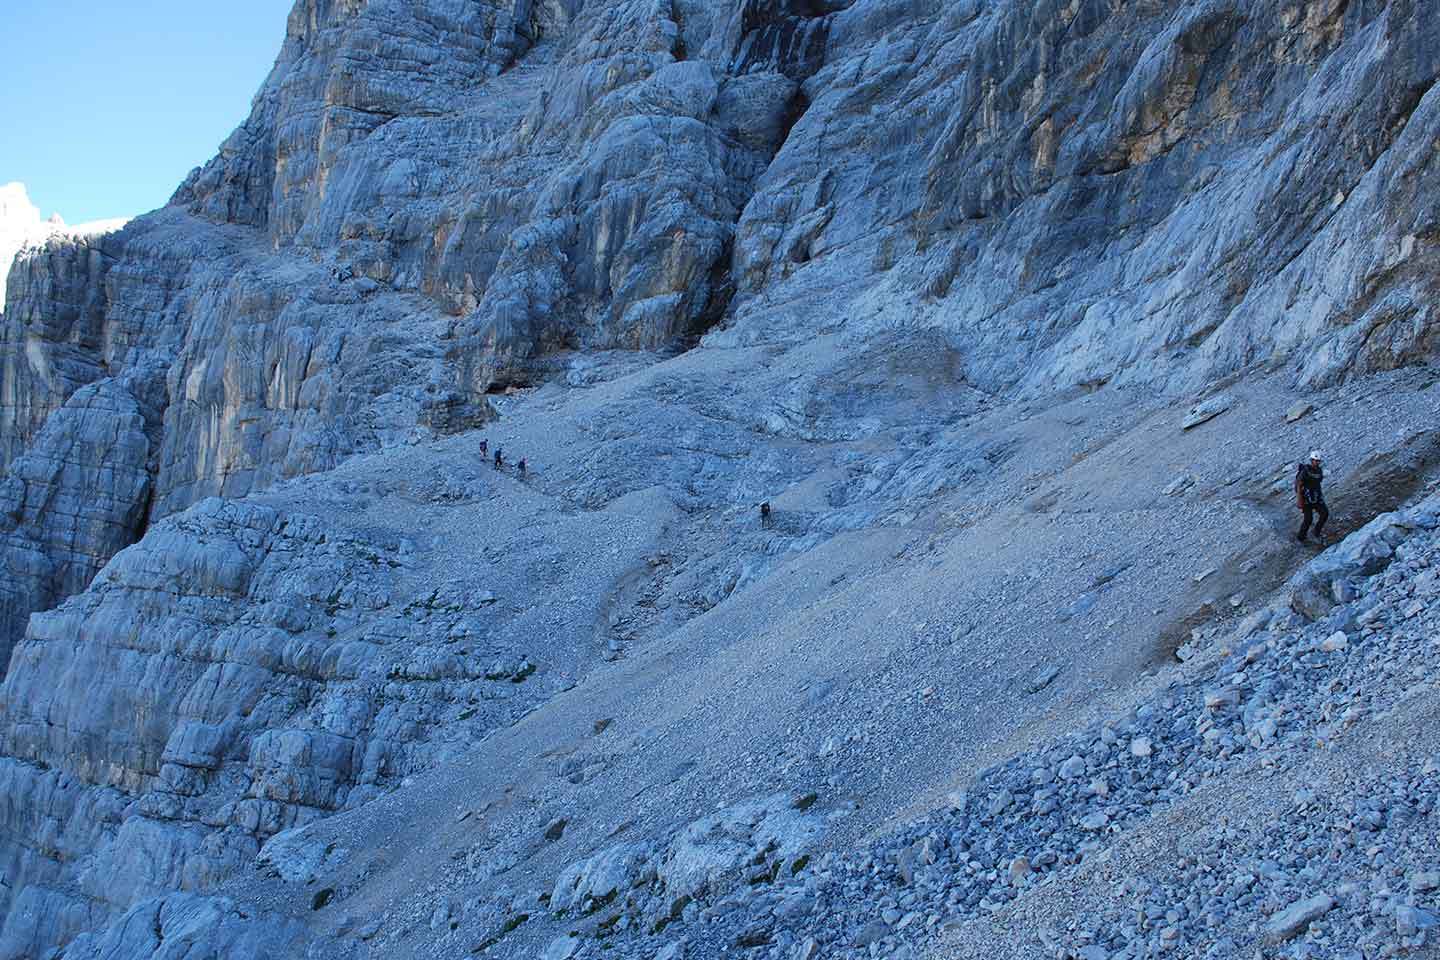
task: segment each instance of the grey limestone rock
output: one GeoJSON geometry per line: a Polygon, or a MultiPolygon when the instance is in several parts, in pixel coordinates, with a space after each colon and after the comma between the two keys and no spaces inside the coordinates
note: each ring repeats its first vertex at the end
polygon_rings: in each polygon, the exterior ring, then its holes
{"type": "Polygon", "coordinates": [[[744,866],[754,864],[757,854],[773,869],[783,869],[815,845],[823,832],[823,824],[813,813],[796,809],[789,794],[778,794],[730,807],[684,826],[660,855],[657,873],[669,894],[694,896],[708,888],[722,889],[727,882],[732,882],[744,866]]]}
{"type": "Polygon", "coordinates": [[[0,483],[0,557],[5,575],[0,578],[0,675],[33,610],[46,610],[64,598],[82,590],[117,551],[134,541],[145,527],[153,489],[152,477],[159,444],[159,397],[163,395],[163,370],[141,367],[127,372],[122,378],[101,380],[81,388],[48,420],[30,448],[13,462],[0,483]]]}
{"type": "Polygon", "coordinates": [[[703,897],[715,899],[735,888],[766,878],[791,877],[824,833],[824,822],[810,802],[797,806],[791,794],[780,793],[730,805],[717,813],[692,821],[656,843],[631,842],[612,845],[567,866],[557,878],[550,896],[550,908],[558,912],[589,911],[638,887],[653,882],[663,902],[682,905],[703,897]]]}
{"type": "Polygon", "coordinates": [[[1285,420],[1291,423],[1299,421],[1312,413],[1316,407],[1311,401],[1303,400],[1295,403],[1285,412],[1285,420]]]}
{"type": "Polygon", "coordinates": [[[1273,942],[1282,942],[1291,938],[1304,931],[1311,923],[1332,909],[1335,903],[1334,899],[1327,894],[1320,894],[1297,902],[1281,911],[1267,921],[1265,929],[1267,939],[1273,942]]]}
{"type": "Polygon", "coordinates": [[[1418,524],[1417,518],[1401,514],[1387,513],[1374,518],[1363,528],[1309,562],[1291,578],[1288,584],[1291,608],[1312,621],[1323,616],[1336,604],[1335,586],[1349,578],[1369,576],[1383,570],[1393,559],[1395,546],[1418,524]]]}
{"type": "MultiPolygon", "coordinates": [[[[494,593],[436,579],[403,536],[368,525],[347,533],[314,517],[252,502],[211,499],[154,525],[142,541],[113,557],[85,592],[32,619],[0,692],[0,785],[7,884],[2,897],[49,898],[35,916],[35,942],[58,943],[151,895],[210,888],[261,853],[284,876],[303,876],[341,861],[345,851],[314,847],[300,828],[332,812],[358,806],[496,725],[511,724],[563,679],[536,675],[537,661],[517,646],[528,643],[527,615],[551,619],[551,611],[526,605],[496,610],[494,593]],[[489,676],[494,658],[526,667],[489,676]]],[[[638,558],[622,554],[599,568],[607,582],[638,558]]],[[[548,578],[531,589],[558,587],[563,602],[576,591],[599,592],[548,578]]],[[[624,524],[608,517],[603,525],[613,536],[624,524]]]]}
{"type": "Polygon", "coordinates": [[[644,844],[628,843],[607,848],[568,867],[557,879],[550,896],[550,907],[557,911],[587,908],[587,901],[605,901],[642,883],[645,868],[651,858],[651,849],[644,844]]]}
{"type": "MultiPolygon", "coordinates": [[[[989,486],[1019,441],[940,434],[1006,401],[1135,384],[1178,398],[1261,364],[1310,390],[1435,356],[1440,22],[1427,0],[1297,5],[1273,0],[1115,4],[1100,0],[736,0],[543,0],[297,0],[278,60],[245,122],[160,210],[107,234],[48,234],[15,258],[0,328],[0,656],[15,644],[0,697],[0,900],[9,955],[149,956],[165,941],[235,958],[301,934],[284,924],[250,934],[223,902],[203,896],[253,862],[265,843],[292,876],[323,868],[286,846],[323,817],[354,809],[524,713],[562,683],[548,668],[618,636],[592,637],[593,605],[641,563],[621,520],[713,512],[707,532],[727,544],[661,584],[698,612],[758,583],[795,551],[879,521],[901,528],[943,491],[989,486]],[[414,565],[415,545],[321,481],[303,488],[315,512],[265,502],[266,490],[490,423],[512,389],[594,390],[582,455],[528,479],[564,505],[565,536],[614,545],[574,571],[537,531],[508,583],[484,598],[414,565]],[[724,512],[823,471],[822,510],[779,506],[776,529],[743,532],[724,512]],[[652,363],[696,345],[716,366],[705,378],[652,363]],[[869,440],[877,447],[842,458],[813,445],[869,440]]],[[[686,891],[773,869],[813,840],[812,817],[765,801],[741,822],[722,812],[700,833],[584,860],[552,888],[556,911],[649,882],[686,891]]],[[[985,873],[1024,854],[1038,873],[1085,854],[1137,807],[1119,776],[1074,810],[1027,779],[988,783],[971,803],[975,821],[1080,824],[1083,836],[970,858],[985,873]]],[[[1202,733],[1124,728],[1125,747],[1079,745],[1034,766],[1050,771],[1074,755],[1164,770],[1195,745],[1228,756],[1286,735],[1263,705],[1222,702],[1202,733]]],[[[1334,584],[1380,573],[1408,532],[1436,520],[1384,518],[1305,568],[1292,584],[1295,610],[1313,618],[1354,597],[1334,584]]],[[[483,497],[488,481],[444,478],[427,505],[483,497]]],[[[444,531],[426,531],[437,564],[478,564],[479,549],[448,557],[444,531]]],[[[1009,884],[963,894],[989,910],[1014,892],[1009,884]]],[[[580,786],[605,760],[582,756],[565,781],[580,786]]],[[[1087,778],[1072,762],[1058,784],[1078,792],[1087,778]]],[[[1037,692],[1058,676],[1051,666],[1024,685],[1037,692]]]]}
{"type": "Polygon", "coordinates": [[[0,185],[0,314],[4,313],[8,275],[15,258],[24,250],[29,257],[29,248],[42,247],[53,237],[66,236],[73,238],[99,235],[120,229],[126,221],[122,219],[99,221],[69,227],[57,213],[43,220],[40,211],[30,200],[25,185],[19,181],[0,185]]]}
{"type": "Polygon", "coordinates": [[[579,938],[570,934],[565,934],[553,939],[547,946],[540,960],[567,960],[574,955],[581,942],[579,938]]]}
{"type": "Polygon", "coordinates": [[[311,940],[302,923],[275,918],[256,919],[237,909],[233,903],[224,899],[183,894],[176,894],[141,902],[116,921],[97,932],[78,936],[67,948],[64,956],[81,960],[106,960],[123,956],[137,960],[154,960],[182,956],[196,960],[265,960],[278,956],[302,957],[311,940]]]}
{"type": "Polygon", "coordinates": [[[42,242],[52,231],[52,226],[43,220],[39,209],[30,201],[24,185],[18,181],[0,185],[0,315],[4,312],[7,280],[10,268],[16,254],[22,249],[38,241],[42,242]]]}
{"type": "Polygon", "coordinates": [[[1183,430],[1189,430],[1214,418],[1227,411],[1233,405],[1234,401],[1232,397],[1223,394],[1208,398],[1191,408],[1181,425],[1183,430]]]}

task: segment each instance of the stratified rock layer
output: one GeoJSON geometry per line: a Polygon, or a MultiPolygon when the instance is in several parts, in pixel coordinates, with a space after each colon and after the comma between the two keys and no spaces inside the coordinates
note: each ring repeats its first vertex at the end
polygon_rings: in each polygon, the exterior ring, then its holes
{"type": "MultiPolygon", "coordinates": [[[[118,554],[83,594],[35,618],[14,657],[0,703],[0,823],[15,840],[0,851],[11,889],[53,904],[16,910],[0,938],[0,957],[25,956],[21,943],[61,941],[91,925],[95,916],[171,890],[206,890],[254,857],[266,837],[365,801],[497,726],[506,726],[565,683],[612,584],[641,559],[635,552],[654,520],[621,512],[529,524],[555,541],[608,538],[606,558],[581,569],[512,570],[473,560],[461,572],[434,555],[417,556],[414,541],[371,520],[347,534],[317,518],[262,504],[211,499],[156,525],[139,544],[118,554]]],[[[482,494],[485,483],[421,478],[404,485],[436,511],[482,494]]]]}
{"type": "Polygon", "coordinates": [[[108,559],[141,535],[149,509],[159,430],[158,398],[163,395],[163,372],[152,368],[127,372],[122,378],[90,384],[73,393],[62,409],[49,419],[31,448],[15,460],[0,484],[0,538],[5,576],[0,579],[0,663],[8,663],[11,639],[21,637],[31,611],[47,610],[63,598],[83,590],[108,559]]]}

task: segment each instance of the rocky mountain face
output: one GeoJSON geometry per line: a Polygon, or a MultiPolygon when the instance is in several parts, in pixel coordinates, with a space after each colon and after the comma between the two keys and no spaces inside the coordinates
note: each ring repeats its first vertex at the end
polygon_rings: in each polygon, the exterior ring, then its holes
{"type": "MultiPolygon", "coordinates": [[[[627,956],[723,955],[741,949],[808,958],[937,943],[942,904],[1006,904],[990,883],[941,884],[832,942],[795,919],[838,889],[863,900],[869,887],[813,881],[819,850],[902,816],[888,771],[908,764],[921,792],[1015,753],[1018,735],[1056,739],[1065,712],[1141,702],[1147,669],[1178,669],[1154,639],[1258,607],[1300,561],[1271,542],[1287,521],[1289,447],[1336,446],[1335,480],[1351,483],[1353,525],[1413,494],[1436,461],[1437,262],[1440,18],[1430,0],[1219,0],[1203,3],[886,0],[298,0],[251,116],[161,209],[109,233],[32,237],[11,268],[0,342],[0,841],[0,957],[200,955],[421,956],[449,937],[497,954],[569,956],[616,932],[627,956]],[[796,924],[742,923],[726,884],[779,883],[764,909],[796,924]],[[946,698],[997,706],[915,734],[910,711],[946,698]],[[482,435],[533,466],[525,476],[490,467],[475,449],[482,435]],[[1172,415],[1203,393],[1219,416],[1181,435],[1172,415]],[[443,873],[406,850],[399,823],[449,867],[443,873]],[[924,599],[920,584],[941,570],[968,582],[924,599]],[[1182,585],[1158,599],[1144,568],[1182,585]],[[625,710],[624,750],[601,738],[625,710]],[[940,659],[952,681],[912,682],[940,659]],[[730,940],[674,933],[703,921],[730,940]]],[[[948,826],[925,862],[983,874],[1003,851],[1037,873],[1078,865],[1095,849],[948,826]]],[[[1117,919],[1060,948],[1125,953],[1117,919]]],[[[1155,797],[1090,810],[1108,838],[1155,797]]],[[[1087,780],[1109,761],[1089,733],[1072,745],[1087,780]]],[[[966,822],[1005,821],[992,798],[952,806],[966,822]]],[[[1277,648],[1311,643],[1300,622],[1274,617],[1277,648]]],[[[1011,771],[984,786],[1021,797],[1011,771]]]]}

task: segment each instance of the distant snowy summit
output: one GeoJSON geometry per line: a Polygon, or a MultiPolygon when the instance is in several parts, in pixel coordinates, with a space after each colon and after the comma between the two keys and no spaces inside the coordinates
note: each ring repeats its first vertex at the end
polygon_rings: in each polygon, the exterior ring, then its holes
{"type": "Polygon", "coordinates": [[[40,210],[31,202],[24,184],[18,181],[0,185],[0,314],[4,311],[6,284],[10,268],[15,256],[25,247],[42,242],[56,234],[86,235],[110,232],[119,229],[128,222],[128,217],[96,221],[68,227],[58,212],[47,219],[42,218],[40,210]]]}

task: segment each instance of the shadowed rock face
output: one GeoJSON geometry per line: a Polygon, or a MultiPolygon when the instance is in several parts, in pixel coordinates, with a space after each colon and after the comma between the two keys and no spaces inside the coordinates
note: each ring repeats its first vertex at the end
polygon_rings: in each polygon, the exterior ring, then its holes
{"type": "Polygon", "coordinates": [[[163,370],[152,367],[129,371],[122,377],[89,384],[74,393],[59,413],[49,419],[30,449],[15,460],[0,483],[0,535],[6,567],[0,593],[0,663],[8,663],[11,639],[22,637],[30,612],[52,608],[58,601],[84,589],[103,565],[118,551],[136,540],[143,531],[149,509],[159,433],[159,402],[163,396],[163,370]]]}
{"type": "Polygon", "coordinates": [[[827,48],[829,19],[826,15],[848,7],[854,1],[825,2],[821,0],[745,0],[740,17],[741,38],[733,62],[733,71],[739,73],[777,71],[798,81],[804,81],[823,65],[827,48]]]}
{"type": "MultiPolygon", "coordinates": [[[[7,920],[0,958],[36,955],[129,909],[146,896],[215,888],[275,833],[360,804],[458,751],[460,737],[432,725],[473,719],[475,737],[507,724],[560,685],[511,697],[540,659],[558,669],[609,614],[587,608],[558,634],[549,613],[633,585],[633,565],[666,566],[634,543],[591,569],[597,549],[549,555],[557,530],[522,541],[526,561],[488,556],[485,532],[429,531],[420,549],[389,522],[344,529],[332,514],[234,501],[382,450],[473,430],[496,416],[487,392],[550,380],[580,384],[612,362],[627,375],[698,340],[716,366],[595,402],[551,490],[585,544],[608,543],[617,509],[655,546],[673,508],[696,517],[812,475],[830,510],[798,543],[924,511],[917,503],[957,482],[988,478],[1013,451],[988,437],[934,450],[922,475],[860,452],[826,468],[800,445],[858,440],[903,427],[914,444],[990,403],[1116,382],[1179,394],[1263,360],[1314,388],[1432,357],[1436,350],[1440,18],[1425,0],[1366,3],[1235,0],[1200,4],[909,0],[484,0],[300,0],[251,116],[160,210],[103,237],[53,237],[16,260],[0,336],[0,664],[11,663],[0,701],[0,828],[7,920]],[[516,576],[513,605],[463,589],[444,599],[428,581],[474,566],[476,553],[516,576]],[[413,550],[434,554],[436,567],[414,572],[413,550]]],[[[177,897],[138,907],[126,929],[157,931],[204,913],[216,950],[233,949],[242,925],[222,902],[177,897]]],[[[768,557],[728,557],[717,547],[685,590],[706,610],[767,571],[768,557]]],[[[79,942],[87,950],[151,949],[114,930],[79,942]]],[[[452,492],[458,500],[495,495],[478,481],[452,492]]]]}

